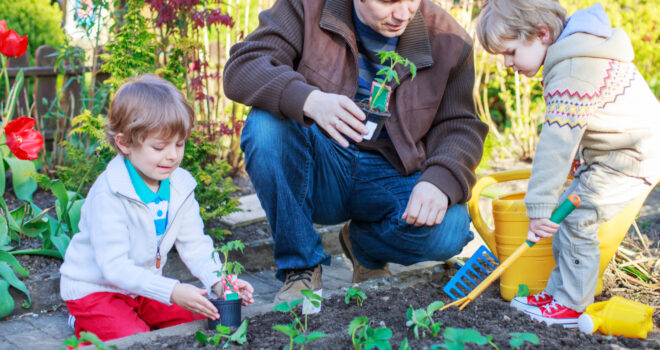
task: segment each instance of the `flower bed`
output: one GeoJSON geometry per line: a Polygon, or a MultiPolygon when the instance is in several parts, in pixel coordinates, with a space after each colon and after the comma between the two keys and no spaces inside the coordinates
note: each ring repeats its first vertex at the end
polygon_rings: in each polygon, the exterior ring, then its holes
{"type": "MultiPolygon", "coordinates": [[[[497,286],[493,286],[461,312],[454,308],[434,312],[432,316],[433,321],[441,324],[437,337],[432,337],[428,331],[424,334],[419,330],[420,339],[416,338],[411,327],[406,327],[407,311],[411,305],[414,309],[425,308],[437,299],[447,304],[450,300],[440,289],[441,281],[431,281],[427,283],[403,289],[377,290],[368,290],[362,307],[357,306],[354,301],[349,304],[345,303],[344,296],[336,296],[324,301],[321,312],[308,317],[308,332],[323,332],[327,336],[311,342],[304,348],[317,349],[349,349],[354,347],[348,331],[350,322],[357,317],[365,317],[369,319],[368,325],[374,329],[386,327],[392,331],[392,336],[388,340],[396,350],[406,338],[411,349],[422,349],[436,345],[452,343],[452,337],[448,328],[461,329],[473,328],[483,336],[492,336],[492,343],[502,349],[511,348],[512,333],[524,333],[533,334],[538,337],[540,346],[545,349],[600,349],[610,346],[635,349],[645,348],[660,349],[657,334],[651,334],[648,340],[629,339],[624,337],[608,337],[600,335],[588,336],[574,329],[565,329],[560,326],[548,326],[534,321],[509,306],[507,302],[500,298],[497,286]]],[[[289,347],[289,338],[284,334],[272,329],[274,324],[286,325],[293,321],[292,315],[279,312],[269,312],[248,318],[247,337],[242,349],[269,349],[289,347]]],[[[211,345],[202,345],[191,335],[182,337],[163,337],[146,344],[135,344],[127,349],[161,349],[216,348],[211,345]]],[[[205,334],[211,336],[214,332],[205,330],[205,334]]],[[[532,348],[529,342],[521,348],[532,348]]],[[[233,343],[230,348],[242,348],[233,343]]],[[[492,348],[487,343],[483,348],[492,348]]]]}

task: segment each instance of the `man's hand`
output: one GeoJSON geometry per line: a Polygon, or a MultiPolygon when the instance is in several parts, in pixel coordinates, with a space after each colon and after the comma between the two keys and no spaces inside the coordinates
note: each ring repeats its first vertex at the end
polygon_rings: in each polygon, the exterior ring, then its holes
{"type": "Polygon", "coordinates": [[[431,183],[424,181],[420,181],[414,187],[411,194],[406,208],[402,217],[409,224],[417,226],[424,226],[422,225],[432,226],[440,224],[444,218],[448,205],[448,198],[444,192],[431,183]]]}
{"type": "Polygon", "coordinates": [[[531,242],[536,243],[542,238],[552,237],[552,236],[558,229],[560,225],[553,222],[546,218],[532,218],[530,220],[527,239],[531,242]]]}
{"type": "Polygon", "coordinates": [[[352,139],[356,142],[362,142],[362,136],[369,132],[362,122],[365,118],[364,114],[356,104],[349,98],[343,95],[328,93],[323,92],[319,90],[314,90],[309,95],[304,104],[303,109],[304,115],[312,119],[335,140],[344,147],[348,147],[349,143],[342,134],[352,139]]]}
{"type": "Polygon", "coordinates": [[[178,283],[173,289],[171,297],[171,301],[187,310],[203,315],[211,319],[216,320],[220,317],[218,311],[208,299],[204,295],[208,292],[204,289],[201,289],[189,284],[178,283]]]}

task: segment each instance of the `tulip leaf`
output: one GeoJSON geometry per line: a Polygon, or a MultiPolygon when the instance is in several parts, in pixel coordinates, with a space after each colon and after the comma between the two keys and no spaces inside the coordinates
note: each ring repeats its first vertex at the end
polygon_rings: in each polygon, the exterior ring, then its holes
{"type": "Polygon", "coordinates": [[[23,268],[15,257],[9,253],[8,252],[0,251],[0,262],[5,262],[11,266],[12,267],[23,277],[28,277],[29,274],[28,271],[23,268]]]}
{"type": "Polygon", "coordinates": [[[4,216],[0,215],[0,246],[5,246],[9,245],[11,241],[9,236],[8,233],[8,227],[7,222],[4,216]]]}
{"type": "Polygon", "coordinates": [[[27,288],[24,283],[17,278],[14,272],[8,264],[4,262],[0,261],[0,276],[5,280],[13,287],[21,291],[26,295],[27,299],[22,306],[25,308],[29,308],[31,304],[31,298],[27,288]]]}
{"type": "Polygon", "coordinates": [[[13,116],[17,98],[23,86],[24,80],[24,75],[23,70],[19,70],[19,71],[15,78],[14,83],[12,87],[8,96],[7,103],[8,110],[5,111],[5,115],[9,116],[9,117],[13,116]]]}
{"type": "Polygon", "coordinates": [[[55,246],[60,253],[62,257],[64,257],[67,249],[70,242],[70,237],[65,234],[59,234],[51,236],[51,241],[55,246]]]}
{"type": "Polygon", "coordinates": [[[68,194],[64,185],[60,180],[53,180],[51,186],[51,192],[55,195],[57,199],[56,203],[57,215],[58,220],[62,220],[62,215],[63,217],[65,211],[68,204],[69,198],[68,194]]]}
{"type": "Polygon", "coordinates": [[[79,199],[74,202],[71,207],[68,214],[70,219],[71,226],[70,228],[70,236],[78,232],[79,232],[79,223],[81,215],[81,209],[84,203],[84,199],[79,199]]]}
{"type": "Polygon", "coordinates": [[[0,195],[4,195],[6,185],[5,182],[5,166],[3,161],[1,165],[0,163],[0,195]]]}
{"type": "Polygon", "coordinates": [[[8,288],[9,290],[9,284],[4,280],[0,278],[0,318],[3,318],[9,315],[13,310],[15,304],[13,298],[10,294],[8,288]]]}
{"type": "Polygon", "coordinates": [[[32,196],[38,187],[33,175],[36,171],[33,161],[24,160],[8,157],[3,158],[9,166],[12,172],[12,181],[14,192],[17,198],[28,202],[32,202],[32,196]]]}

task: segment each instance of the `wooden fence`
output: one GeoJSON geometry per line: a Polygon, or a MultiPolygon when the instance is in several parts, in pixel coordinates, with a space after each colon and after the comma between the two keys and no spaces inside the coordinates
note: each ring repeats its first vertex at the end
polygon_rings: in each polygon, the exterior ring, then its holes
{"type": "MultiPolygon", "coordinates": [[[[23,56],[16,58],[9,58],[8,63],[8,73],[11,85],[20,70],[24,72],[25,80],[23,88],[18,98],[16,111],[14,117],[26,115],[35,117],[40,122],[39,126],[47,139],[52,140],[54,130],[65,131],[68,117],[78,115],[84,108],[81,86],[77,79],[69,79],[90,71],[92,67],[78,67],[74,69],[66,65],[63,74],[55,68],[55,64],[58,54],[56,49],[50,46],[43,45],[36,50],[34,67],[30,65],[31,60],[29,50],[23,56]],[[54,117],[53,110],[49,110],[51,106],[56,106],[58,101],[66,118],[60,118],[54,117]],[[63,75],[62,83],[64,90],[60,93],[58,83],[59,75],[63,75]],[[28,99],[28,93],[32,89],[32,96],[28,99]]],[[[104,73],[99,73],[96,81],[103,81],[109,76],[104,73]]]]}

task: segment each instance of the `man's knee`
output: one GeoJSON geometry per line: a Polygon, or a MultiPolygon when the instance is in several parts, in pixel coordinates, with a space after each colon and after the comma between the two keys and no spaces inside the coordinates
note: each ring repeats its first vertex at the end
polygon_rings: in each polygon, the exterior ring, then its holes
{"type": "Polygon", "coordinates": [[[464,205],[453,205],[447,212],[441,224],[434,226],[426,246],[424,247],[425,251],[425,255],[428,260],[441,261],[447,260],[459,253],[465,245],[471,241],[474,237],[473,233],[469,230],[470,218],[467,209],[464,205]]]}
{"type": "Polygon", "coordinates": [[[248,116],[242,131],[241,142],[241,149],[244,151],[247,163],[254,161],[260,163],[265,160],[273,160],[281,156],[286,147],[285,143],[294,136],[295,122],[291,120],[282,119],[266,111],[258,109],[253,109],[248,116]]]}

